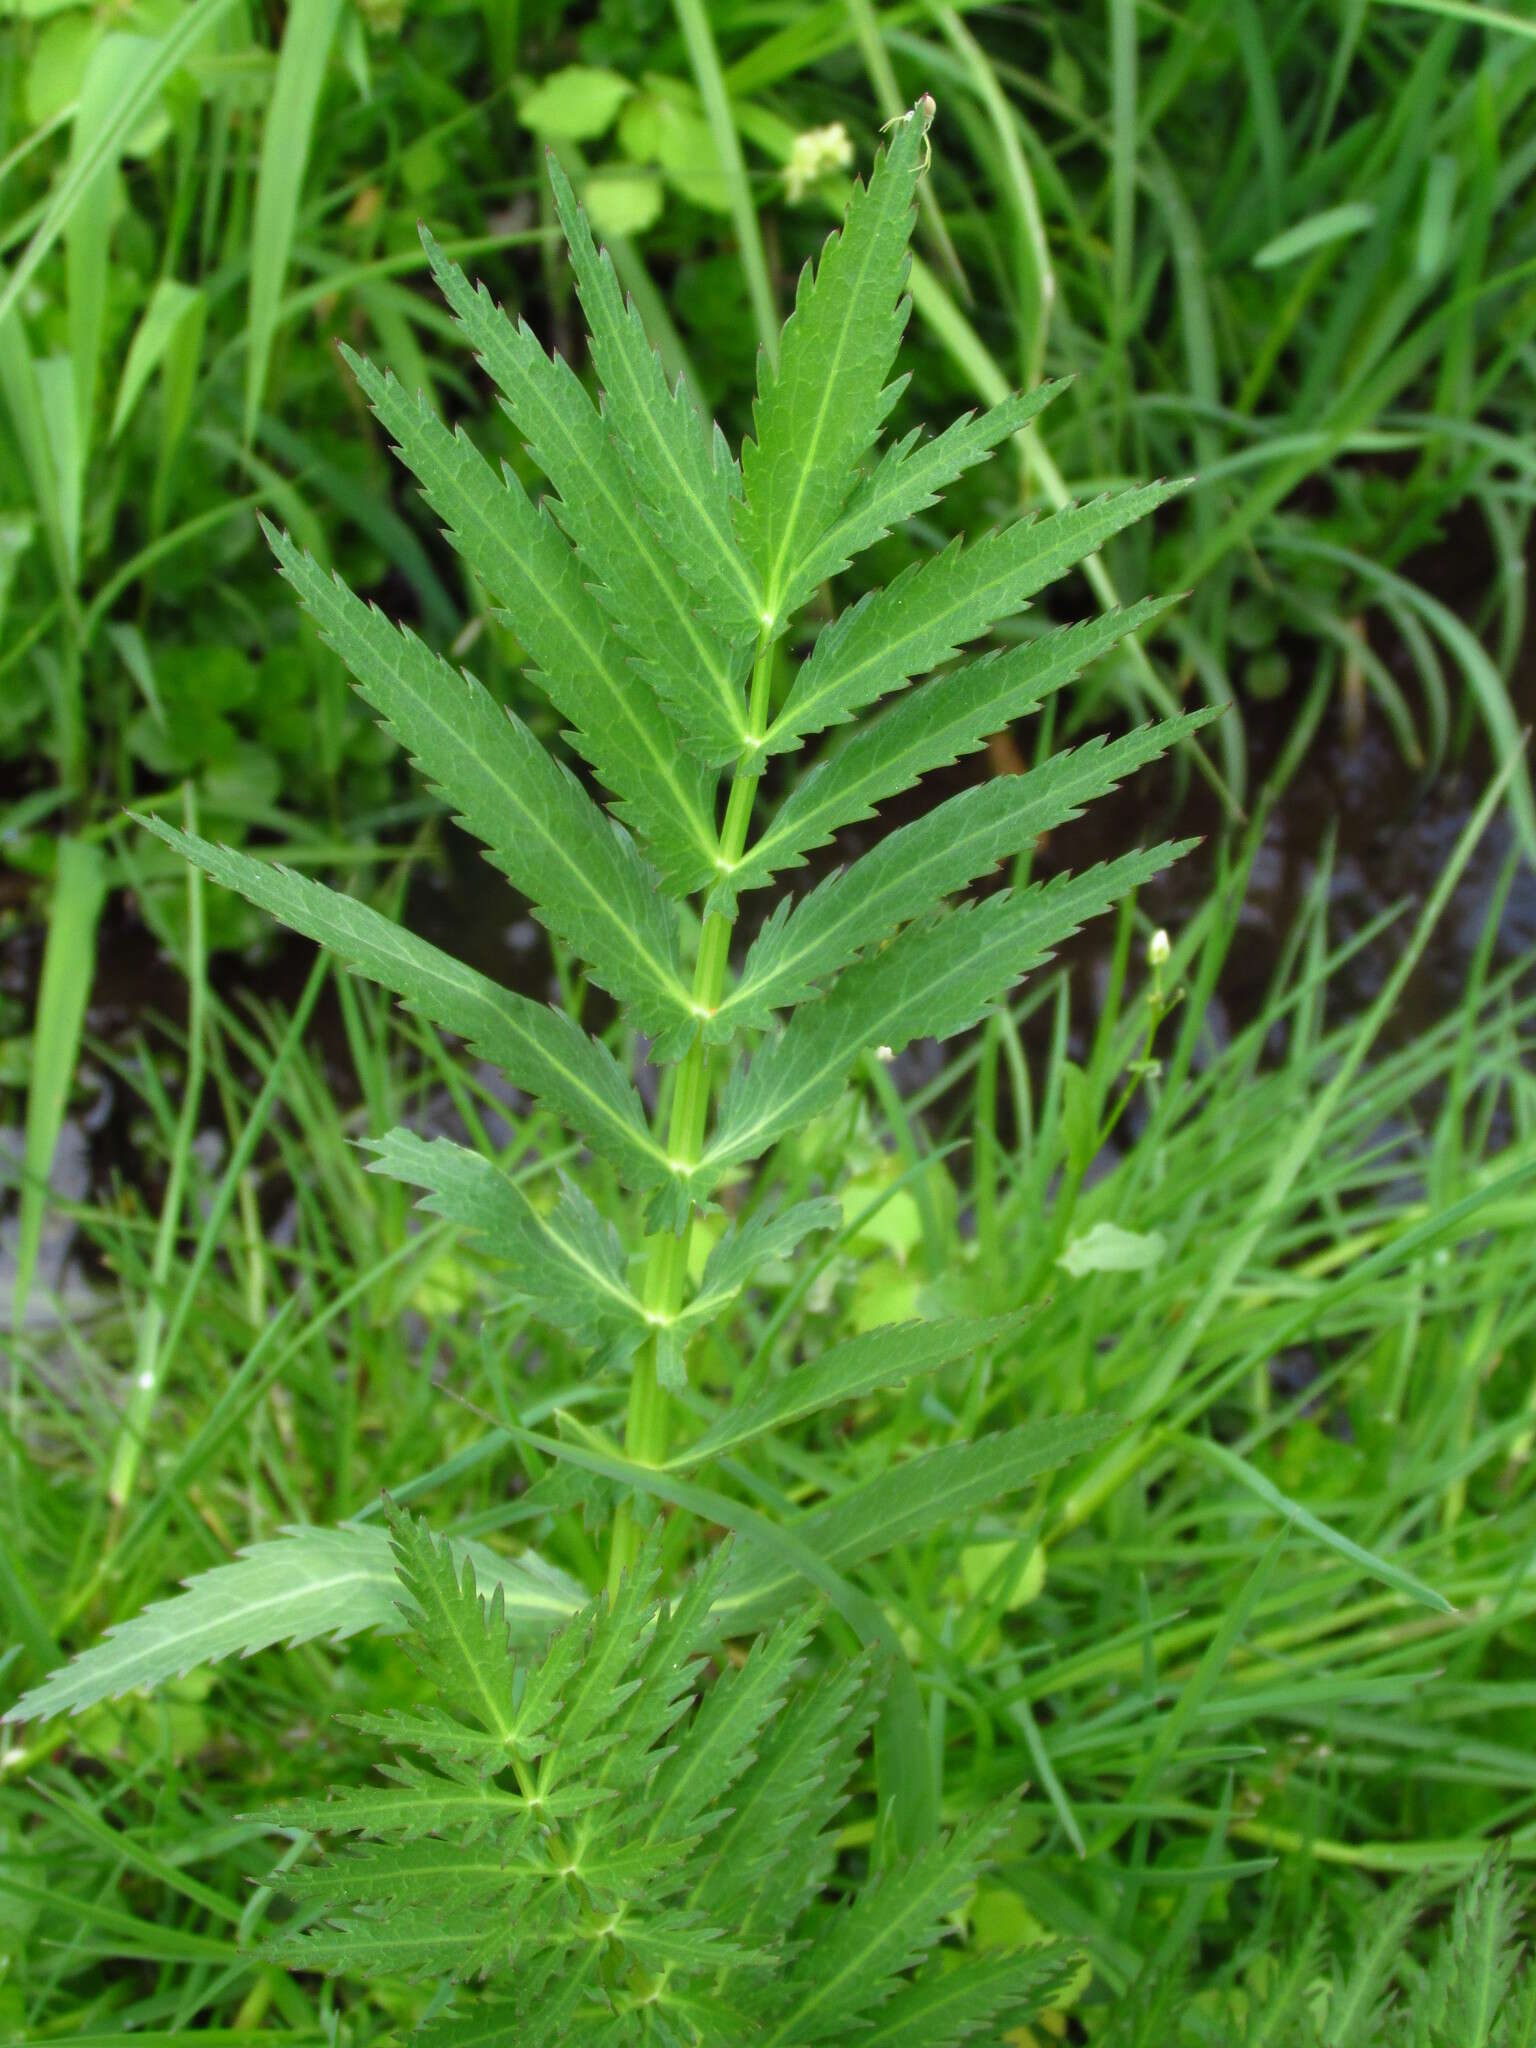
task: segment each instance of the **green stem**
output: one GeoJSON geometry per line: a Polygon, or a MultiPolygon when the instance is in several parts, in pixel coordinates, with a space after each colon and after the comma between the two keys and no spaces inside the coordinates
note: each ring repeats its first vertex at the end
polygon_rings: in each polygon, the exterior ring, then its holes
{"type": "Polygon", "coordinates": [[[761,346],[771,364],[777,366],[779,324],[757,211],[742,153],[736,118],[722,71],[707,0],[672,0],[720,165],[722,184],[734,224],[741,262],[761,346]]]}
{"type": "MultiPolygon", "coordinates": [[[[772,632],[766,627],[760,636],[751,685],[748,741],[735,767],[721,835],[719,860],[726,873],[743,858],[762,769],[761,737],[766,730],[773,651],[772,632]]],[[[666,1455],[669,1418],[667,1396],[658,1376],[658,1353],[667,1333],[661,1327],[635,1357],[624,1437],[625,1456],[641,1464],[658,1465],[666,1455]]],[[[701,1026],[679,1068],[667,1128],[668,1154],[679,1165],[692,1165],[701,1154],[711,1099],[709,1052],[701,1026]]],[[[695,1212],[691,1205],[680,1232],[658,1232],[650,1242],[642,1296],[646,1310],[663,1322],[675,1317],[682,1305],[695,1212]]],[[[736,908],[705,913],[691,992],[701,1017],[717,1008],[723,996],[736,908]]],[[[613,1594],[637,1553],[639,1532],[627,1501],[617,1509],[610,1556],[609,1589],[613,1594]]]]}
{"type": "MultiPolygon", "coordinates": [[[[115,1525],[134,1493],[141,1459],[169,1362],[169,1348],[165,1343],[165,1310],[202,1098],[206,1056],[207,959],[202,871],[188,866],[188,1057],[169,1173],[153,1248],[149,1289],[142,1307],[136,1340],[134,1376],[113,1453],[107,1489],[115,1525]]],[[[186,830],[196,832],[198,819],[195,791],[189,783],[183,792],[186,830]]]]}

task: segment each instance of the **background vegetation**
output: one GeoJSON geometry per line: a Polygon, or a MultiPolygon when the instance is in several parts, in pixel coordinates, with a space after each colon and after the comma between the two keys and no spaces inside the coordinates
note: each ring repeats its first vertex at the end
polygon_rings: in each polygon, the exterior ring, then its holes
{"type": "MultiPolygon", "coordinates": [[[[424,281],[417,219],[555,347],[578,331],[541,172],[547,141],[576,174],[652,336],[737,437],[748,423],[752,362],[890,116],[926,88],[941,109],[918,229],[904,420],[943,421],[1049,374],[1077,379],[1044,420],[868,561],[873,582],[957,532],[1147,475],[1197,473],[1198,486],[1114,544],[1072,591],[1081,611],[1158,590],[1193,594],[1061,704],[1040,745],[1185,701],[1230,706],[1152,796],[1106,804],[1105,851],[1190,817],[1210,833],[1204,868],[1021,995],[955,1056],[869,1067],[855,1115],[807,1128],[775,1163],[791,1183],[838,1171],[844,1228],[713,1365],[724,1380],[787,1330],[809,1345],[904,1315],[1031,1308],[1028,1335],[988,1380],[872,1405],[860,1433],[790,1429],[750,1455],[743,1484],[774,1510],[886,1470],[919,1420],[935,1441],[1093,1406],[1131,1425],[1112,1447],[995,1515],[943,1512],[859,1567],[919,1674],[925,1747],[951,1819],[1024,1782],[1023,1820],[967,1918],[975,1942],[1059,1932],[1089,1957],[1060,2026],[1087,2040],[1233,2040],[1275,1997],[1262,1957],[1291,1954],[1319,2027],[1374,1941],[1409,2011],[1451,1888],[1497,1843],[1523,1873],[1536,1847],[1529,1727],[1536,1570],[1531,924],[1525,591],[1536,329],[1536,35],[1494,7],[1212,0],[1183,7],[724,6],[628,0],[588,8],[159,0],[93,9],[19,0],[4,13],[0,370],[0,838],[12,1211],[0,1570],[7,1700],[146,1603],[285,1525],[374,1518],[381,1485],[467,1535],[525,1540],[585,1584],[599,1576],[588,1523],[484,1417],[538,1431],[559,1405],[604,1419],[555,1345],[531,1378],[479,1257],[365,1168],[353,1140],[394,1120],[448,1131],[514,1160],[539,1132],[452,1048],[289,947],[123,822],[124,803],[161,808],[436,924],[493,971],[596,1004],[444,833],[272,572],[258,509],[530,714],[517,648],[446,548],[335,358],[338,338],[378,355],[529,477],[424,281]],[[1146,965],[1152,922],[1171,926],[1172,958],[1146,965]]],[[[199,1669],[150,1695],[12,1729],[0,1767],[0,2024],[28,2038],[180,2032],[372,2038],[417,2015],[421,1988],[321,1983],[252,1958],[274,1848],[247,1809],[368,1767],[335,1709],[414,1682],[393,1643],[376,1633],[199,1669]]]]}

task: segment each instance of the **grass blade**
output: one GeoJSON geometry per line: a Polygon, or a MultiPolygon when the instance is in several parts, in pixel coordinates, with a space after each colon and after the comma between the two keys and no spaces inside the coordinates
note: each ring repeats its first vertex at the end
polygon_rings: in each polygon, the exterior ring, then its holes
{"type": "Polygon", "coordinates": [[[114,107],[133,100],[154,65],[158,47],[151,39],[111,33],[95,48],[82,85],[72,135],[70,168],[88,157],[95,166],[64,229],[70,353],[74,371],[78,438],[82,468],[90,444],[101,353],[106,330],[109,252],[113,226],[111,186],[127,133],[111,120],[114,107]],[[105,132],[113,146],[105,156],[96,146],[96,139],[105,132]]]}
{"type": "MultiPolygon", "coordinates": [[[[1488,790],[1458,840],[1410,940],[1377,999],[1362,1022],[1338,1068],[1287,1145],[1275,1159],[1246,1228],[1234,1234],[1178,1332],[1132,1398],[1130,1413],[1139,1419],[1151,1416],[1175,1387],[1205,1333],[1343,1106],[1379,1033],[1393,1011],[1509,783],[1517,764],[1510,760],[1488,790]]],[[[1147,1454],[1144,1434],[1116,1447],[1062,1504],[1057,1520],[1057,1534],[1079,1526],[1107,1499],[1147,1454]]]]}
{"type": "Polygon", "coordinates": [[[340,11],[340,0],[294,0],[286,19],[273,92],[264,123],[253,223],[243,438],[251,445],[261,409],[314,128],[316,111],[340,11]]]}
{"type": "Polygon", "coordinates": [[[1434,1611],[1447,1614],[1455,1611],[1451,1602],[1398,1565],[1364,1548],[1279,1490],[1271,1481],[1245,1460],[1211,1439],[1185,1434],[1175,1441],[1236,1481],[1283,1519],[1356,1565],[1372,1577],[1434,1611]]]}
{"type": "Polygon", "coordinates": [[[777,362],[779,324],[758,219],[741,150],[741,145],[704,0],[674,0],[674,9],[684,39],[722,171],[759,340],[771,365],[777,362]]]}
{"type": "Polygon", "coordinates": [[[116,157],[142,120],[158,91],[217,20],[231,5],[233,0],[197,0],[158,45],[154,61],[147,65],[89,142],[70,163],[18,263],[0,293],[0,323],[14,309],[42,261],[90,193],[98,172],[116,157]]]}
{"type": "MultiPolygon", "coordinates": [[[[59,845],[32,1045],[31,1075],[27,1098],[19,1227],[11,1310],[13,1329],[22,1329],[35,1277],[49,1195],[49,1178],[66,1108],[95,964],[95,933],[107,889],[106,863],[99,846],[68,836],[59,845]]],[[[10,1400],[13,1428],[21,1410],[21,1374],[13,1369],[10,1400]]]]}

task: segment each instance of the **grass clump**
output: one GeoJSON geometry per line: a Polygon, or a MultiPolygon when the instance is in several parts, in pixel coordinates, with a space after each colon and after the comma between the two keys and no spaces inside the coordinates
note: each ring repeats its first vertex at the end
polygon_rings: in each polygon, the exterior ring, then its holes
{"type": "MultiPolygon", "coordinates": [[[[1151,1074],[1062,1216],[1077,1071],[1102,1128],[1145,1041],[1148,981],[1126,917],[1121,972],[1090,1010],[1067,971],[1046,970],[905,1102],[866,1085],[775,1149],[774,1178],[843,1175],[845,1215],[792,1278],[782,1269],[704,1335],[692,1363],[700,1434],[754,1419],[716,1398],[772,1347],[771,1393],[874,1318],[995,1309],[1041,1263],[1035,1308],[1009,1335],[897,1392],[803,1414],[786,1398],[771,1430],[722,1446],[705,1472],[659,1472],[663,1584],[679,1592],[720,1526],[737,1526],[737,1571],[765,1546],[763,1623],[800,1601],[805,1580],[772,1539],[827,1546],[845,1592],[879,1601],[917,1686],[910,1721],[889,1681],[880,1716],[909,1771],[942,1771],[944,1825],[1009,1804],[1009,1819],[960,1925],[983,1958],[1047,1935],[1084,1956],[1065,1989],[1090,2040],[1167,1977],[1144,2039],[1227,2025],[1238,1992],[1256,2023],[1272,1981],[1260,1952],[1290,1957],[1314,1923],[1345,1977],[1374,1901],[1418,1877],[1414,1918],[1394,1953],[1406,2012],[1456,1887],[1500,1838],[1523,1869],[1531,1778],[1524,1751],[1531,1518],[1529,1293],[1518,1282],[1532,1218],[1531,1001],[1514,973],[1477,969],[1464,1012],[1397,1046],[1374,1043],[1342,1002],[1362,941],[1330,942],[1322,877],[1251,1025],[1228,1033],[1206,993],[1244,932],[1242,871],[1176,936],[1161,986],[1185,991],[1151,1074]],[[919,1500],[925,1460],[990,1434],[1011,1474],[1083,1404],[1130,1420],[1137,1458],[1038,1478],[990,1500],[956,1492],[949,1455],[919,1500]],[[1104,1216],[1160,1245],[1151,1264],[1052,1268],[1048,1246],[1082,1244],[1104,1216]],[[1010,1263],[996,1275],[947,1184],[964,1143],[991,1164],[974,1197],[1010,1263]],[[1210,1305],[1178,1377],[1144,1394],[1195,1302],[1210,1305]],[[1393,1565],[1451,1600],[1450,1614],[1374,1576],[1393,1565]],[[1366,1565],[1293,1520],[1297,1505],[1371,1554],[1366,1565]],[[1275,1177],[1302,1126],[1313,1134],[1299,1168],[1275,1177]],[[888,1505],[866,1524],[838,1507],[856,1496],[888,1505]],[[1312,1116],[1343,1065],[1351,1085],[1312,1116]]],[[[364,1787],[381,1747],[344,1718],[431,1703],[406,1655],[378,1485],[424,1509],[501,1604],[521,1660],[606,1583],[605,1500],[636,1477],[611,1450],[624,1421],[626,1385],[504,1295],[504,1271],[474,1237],[412,1212],[348,1139],[389,1119],[459,1131],[515,1172],[533,1141],[558,1151],[558,1128],[539,1111],[507,1130],[492,1080],[358,983],[344,983],[357,1110],[340,1106],[335,1056],[279,1014],[243,1019],[209,989],[207,1057],[226,1105],[227,1145],[184,1162],[196,1233],[178,1242],[176,1281],[191,1297],[150,1423],[134,1504],[114,1518],[106,1485],[121,1419],[115,1403],[152,1290],[153,1217],[117,1206],[80,1217],[115,1279],[66,1337],[28,1336],[27,1462],[1,1503],[11,1599],[29,1592],[40,1641],[16,1618],[6,1683],[34,1694],[10,1730],[0,1791],[11,2005],[34,2031],[91,2008],[134,2030],[164,2026],[167,2011],[309,2037],[335,2009],[366,2039],[424,2015],[435,1982],[292,1974],[264,1959],[260,1938],[286,1910],[266,1886],[276,1854],[308,1869],[303,1843],[244,1813],[364,1787]],[[264,1214],[293,1216],[270,1240],[245,1222],[244,1184],[264,1214]],[[58,1645],[93,1647],[39,1696],[58,1645]],[[255,1120],[269,1139],[248,1165],[240,1141],[255,1120]],[[302,1515],[346,1525],[280,1533],[302,1515]]],[[[884,1853],[876,1742],[837,1825],[844,1877],[884,1853]]],[[[808,1653],[811,1677],[857,1645],[835,1605],[808,1653]]],[[[744,1605],[718,1621],[732,1663],[756,1625],[744,1605]]],[[[119,1086],[152,1085],[165,1056],[121,1063],[119,1086]]],[[[1332,1964],[1306,1975],[1315,2018],[1332,1964]]],[[[151,1143],[177,1141],[162,1104],[151,1143]]]]}
{"type": "MultiPolygon", "coordinates": [[[[303,872],[394,857],[390,845],[278,832],[286,869],[228,848],[227,813],[191,798],[171,867],[116,849],[194,992],[183,1041],[90,1049],[95,1068],[131,1097],[153,1189],[75,1208],[96,1284],[61,1328],[43,1298],[13,1342],[0,1551],[10,1729],[0,1767],[0,2019],[32,2035],[396,2038],[407,2028],[559,2039],[564,1989],[602,2039],[816,2038],[854,2013],[805,2001],[848,1944],[877,2041],[1029,2028],[1028,2041],[1512,2044],[1532,2025],[1517,1874],[1532,1853],[1526,1716],[1531,1618],[1530,989],[1492,964],[1504,872],[1457,1012],[1404,1039],[1401,999],[1503,790],[1480,807],[1419,922],[1341,938],[1329,920],[1327,858],[1252,1012],[1230,1023],[1220,1000],[1264,819],[1205,899],[1147,944],[1162,848],[1074,878],[1031,879],[1038,840],[1181,732],[1176,723],[1050,755],[1101,679],[1157,695],[1132,632],[1180,634],[1189,679],[1222,658],[1230,587],[1188,613],[1149,604],[1066,628],[1012,607],[1114,532],[1209,545],[1196,496],[1133,491],[945,549],[920,525],[941,486],[994,503],[1005,449],[1050,502],[1043,420],[1074,475],[1139,472],[1151,407],[1105,411],[1105,369],[1015,398],[935,277],[986,249],[925,159],[924,106],[906,119],[764,360],[755,429],[737,462],[663,372],[557,172],[603,400],[428,241],[422,251],[502,395],[509,475],[359,356],[356,374],[456,545],[490,675],[510,649],[533,666],[515,718],[433,652],[317,567],[290,506],[279,560],[376,714],[544,920],[565,1005],[551,1011],[415,935],[398,876],[384,912],[303,872]],[[291,1011],[230,1002],[211,971],[213,876],[330,947],[291,1011]],[[796,872],[840,834],[1038,704],[1039,766],[950,797],[805,893],[796,872]],[[910,287],[921,382],[949,389],[932,331],[996,408],[877,452],[910,287]],[[749,1939],[724,1863],[777,1758],[807,1766],[761,1875],[774,1919],[749,1939]],[[1094,908],[1116,912],[1092,1006],[1043,956],[1094,908]],[[1340,992],[1377,943],[1401,956],[1358,1013],[1340,992]],[[574,1841],[609,1862],[579,1897],[560,1864],[574,1841]],[[904,268],[913,194],[929,267],[904,268]],[[444,1533],[382,1511],[381,1485],[444,1533]],[[925,1082],[884,1056],[923,1044],[925,1082]],[[1003,863],[1007,887],[955,904],[1003,863]]],[[[80,940],[54,944],[53,1055],[31,1152],[45,1160],[86,998],[80,940]]],[[[69,842],[70,931],[90,930],[107,871],[89,832],[69,842]]],[[[1150,242],[1117,145],[1114,261],[1137,278],[1150,242]]],[[[774,81],[734,71],[710,118],[751,120],[774,81]]],[[[1367,230],[1330,224],[1330,239],[1269,253],[1252,287],[1367,230]]],[[[987,58],[947,21],[942,42],[984,102],[987,58]]],[[[1143,322],[1114,361],[1157,359],[1155,258],[1143,322]]],[[[1123,18],[1109,48],[1121,116],[1136,75],[1123,18]]],[[[1007,130],[968,120],[966,146],[1008,164],[1007,130]]],[[[706,73],[713,26],[686,9],[686,60],[706,73]]],[[[1299,512],[1255,512],[1264,550],[1299,512]]],[[[918,31],[877,22],[905,65],[918,31]]]]}

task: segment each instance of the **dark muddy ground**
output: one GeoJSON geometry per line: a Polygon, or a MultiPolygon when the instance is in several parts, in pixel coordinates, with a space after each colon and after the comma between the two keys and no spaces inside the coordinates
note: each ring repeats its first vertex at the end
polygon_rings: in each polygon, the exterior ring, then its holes
{"type": "MultiPolygon", "coordinates": [[[[1260,1007],[1277,953],[1329,850],[1332,936],[1343,941],[1396,905],[1424,902],[1486,783],[1487,756],[1478,746],[1431,777],[1410,768],[1378,719],[1348,719],[1341,705],[1330,708],[1301,767],[1268,814],[1234,946],[1210,1020],[1216,1033],[1240,1024],[1260,1007]]],[[[435,941],[530,995],[558,994],[543,938],[516,897],[467,842],[450,831],[439,859],[419,867],[410,892],[407,921],[435,941]]],[[[1081,866],[1174,833],[1206,832],[1206,846],[1144,894],[1143,908],[1173,931],[1200,901],[1212,877],[1220,808],[1204,786],[1162,767],[1104,801],[1042,849],[1037,872],[1081,866]]],[[[174,1027],[184,1014],[183,984],[125,896],[112,902],[103,921],[87,1025],[93,1044],[125,1051],[136,1037],[174,1027]]],[[[66,1201],[104,1201],[145,1178],[134,1135],[140,1109],[103,1060],[88,1053],[55,1164],[55,1185],[66,1201]]],[[[1502,816],[1484,837],[1393,1021],[1391,1038],[1399,1043],[1455,1007],[1511,845],[1510,828],[1502,816]]],[[[214,979],[227,1001],[254,995],[280,1005],[294,1000],[314,958],[309,943],[278,934],[252,955],[219,954],[214,979]]],[[[1367,1006],[1392,968],[1405,925],[1403,921],[1351,959],[1334,987],[1335,1019],[1367,1006]]],[[[0,1000],[27,1017],[35,1000],[43,933],[20,918],[0,948],[0,1000]]],[[[1536,957],[1536,872],[1521,864],[1502,910],[1496,952],[1500,963],[1536,957]]],[[[1260,788],[1289,738],[1290,707],[1283,703],[1248,707],[1248,736],[1255,788],[1260,788]]],[[[356,1094],[336,1006],[322,1001],[312,1028],[342,1099],[356,1094]]],[[[1068,954],[1089,1017],[1108,942],[1108,927],[1083,934],[1068,954]]],[[[848,832],[796,879],[802,886],[863,849],[878,826],[848,832]]],[[[69,1279],[69,1233],[55,1230],[39,1278],[44,1296],[69,1279]]],[[[925,786],[920,806],[991,771],[996,763],[984,753],[956,766],[940,787],[925,786]]],[[[1536,713],[1536,638],[1532,636],[1516,682],[1517,709],[1526,720],[1536,713]]],[[[20,1100],[12,1100],[13,1123],[0,1123],[0,1159],[21,1157],[20,1100]]],[[[15,1224],[0,1221],[0,1309],[15,1224]]],[[[916,1047],[903,1065],[914,1081],[932,1065],[916,1047]]]]}

